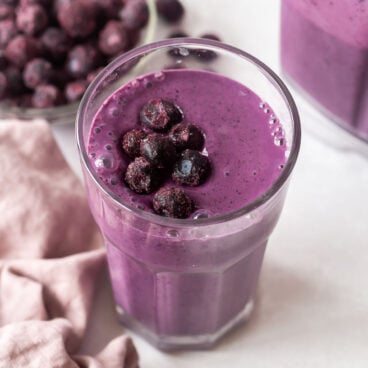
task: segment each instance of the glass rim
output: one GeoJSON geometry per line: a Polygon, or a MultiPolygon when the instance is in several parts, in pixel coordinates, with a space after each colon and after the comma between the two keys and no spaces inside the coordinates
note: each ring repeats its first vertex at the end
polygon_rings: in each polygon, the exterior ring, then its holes
{"type": "Polygon", "coordinates": [[[248,214],[260,207],[271,199],[283,186],[291,175],[299,153],[301,141],[301,127],[299,114],[294,99],[286,86],[279,76],[270,68],[261,61],[252,55],[236,47],[217,41],[207,39],[191,38],[174,38],[158,41],[138,47],[130,51],[119,56],[106,66],[97,76],[88,87],[79,105],[76,117],[76,140],[82,164],[93,181],[100,191],[110,198],[119,207],[134,214],[143,219],[156,224],[165,226],[178,228],[206,226],[226,222],[248,214]],[[180,219],[165,217],[139,209],[123,202],[119,197],[101,183],[98,179],[98,174],[93,170],[88,157],[83,137],[83,122],[82,118],[85,112],[88,102],[99,85],[111,71],[137,57],[142,56],[156,50],[171,47],[187,47],[185,46],[209,47],[228,52],[246,61],[251,63],[261,71],[276,88],[288,107],[289,113],[293,123],[293,135],[290,147],[290,152],[288,156],[284,167],[281,173],[270,188],[250,203],[236,210],[227,213],[206,218],[194,219],[180,219]]]}

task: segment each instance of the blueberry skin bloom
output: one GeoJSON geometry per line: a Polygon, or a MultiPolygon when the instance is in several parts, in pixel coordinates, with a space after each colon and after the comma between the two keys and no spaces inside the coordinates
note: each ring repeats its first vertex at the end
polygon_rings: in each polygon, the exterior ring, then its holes
{"type": "Polygon", "coordinates": [[[173,181],[179,184],[184,185],[193,186],[197,186],[205,182],[210,174],[211,170],[211,165],[208,157],[200,153],[199,151],[187,149],[181,155],[180,159],[175,163],[173,171],[172,176],[173,181]]]}

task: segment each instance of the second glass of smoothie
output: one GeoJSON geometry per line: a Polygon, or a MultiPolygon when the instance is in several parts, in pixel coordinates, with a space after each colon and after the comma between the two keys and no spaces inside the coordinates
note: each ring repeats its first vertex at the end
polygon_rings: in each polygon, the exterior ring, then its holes
{"type": "MultiPolygon", "coordinates": [[[[165,349],[209,347],[233,327],[248,318],[254,306],[256,288],[267,242],[282,210],[290,176],[297,158],[300,144],[300,124],[295,104],[283,83],[269,68],[247,53],[216,41],[189,39],[163,40],[137,49],[116,59],[102,71],[89,88],[82,101],[77,118],[77,137],[90,207],[96,221],[104,237],[117,312],[121,321],[160,348],[165,349]],[[126,172],[133,159],[128,157],[122,149],[122,136],[133,129],[144,129],[148,135],[153,133],[142,122],[142,109],[150,101],[159,99],[169,101],[180,110],[182,123],[197,125],[204,135],[204,145],[197,149],[210,161],[210,175],[199,185],[181,184],[170,173],[149,193],[137,193],[127,184],[126,172]],[[194,206],[187,218],[173,218],[156,214],[153,204],[155,193],[163,187],[180,188],[192,199],[194,206]]],[[[177,146],[173,158],[173,166],[184,154],[177,146]]]]}

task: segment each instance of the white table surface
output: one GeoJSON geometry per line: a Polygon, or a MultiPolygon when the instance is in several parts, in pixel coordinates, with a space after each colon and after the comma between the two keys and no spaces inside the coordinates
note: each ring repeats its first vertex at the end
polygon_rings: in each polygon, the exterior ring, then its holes
{"type": "MultiPolygon", "coordinates": [[[[270,240],[261,276],[255,313],[250,321],[226,337],[211,351],[164,353],[157,350],[119,324],[116,319],[111,293],[107,279],[102,279],[83,351],[91,353],[97,352],[113,337],[125,332],[132,336],[140,354],[142,368],[230,367],[314,367],[368,367],[368,148],[361,142],[351,137],[322,117],[303,99],[295,95],[302,118],[303,134],[301,153],[294,173],[283,213],[275,231],[270,240]]],[[[191,37],[206,31],[216,32],[227,42],[254,54],[279,73],[279,0],[182,0],[188,12],[181,28],[191,30],[191,37]]],[[[75,171],[80,174],[79,162],[75,145],[73,126],[53,126],[54,133],[67,160],[75,171]]],[[[157,38],[169,34],[166,28],[159,30],[157,38]]]]}

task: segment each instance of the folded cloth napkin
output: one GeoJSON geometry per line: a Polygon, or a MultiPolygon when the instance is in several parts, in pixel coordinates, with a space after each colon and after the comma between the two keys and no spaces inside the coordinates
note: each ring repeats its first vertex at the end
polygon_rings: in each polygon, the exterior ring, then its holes
{"type": "Polygon", "coordinates": [[[0,310],[0,368],[72,368],[76,367],[91,368],[138,368],[138,355],[130,338],[123,335],[113,340],[95,357],[77,354],[85,332],[96,284],[105,267],[105,254],[101,246],[101,238],[90,214],[84,192],[80,182],[67,165],[53,137],[48,124],[42,121],[27,123],[15,121],[0,122],[0,310]]]}

